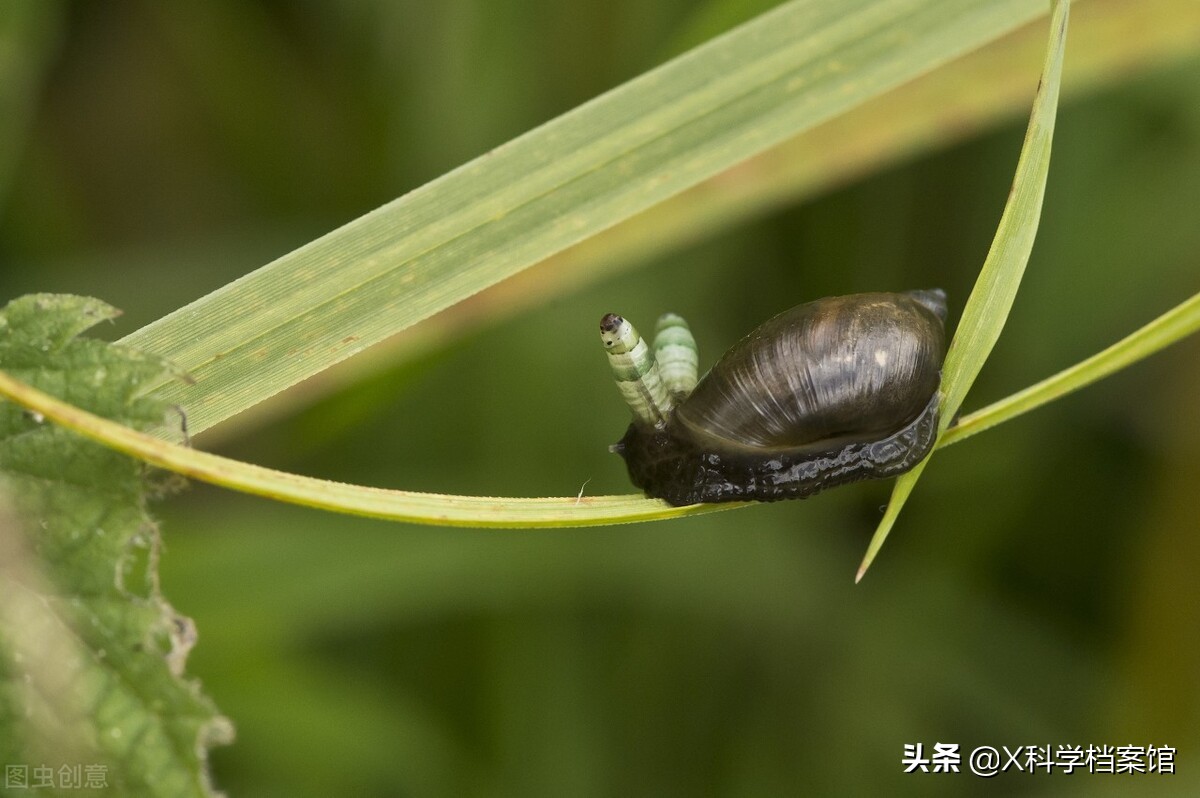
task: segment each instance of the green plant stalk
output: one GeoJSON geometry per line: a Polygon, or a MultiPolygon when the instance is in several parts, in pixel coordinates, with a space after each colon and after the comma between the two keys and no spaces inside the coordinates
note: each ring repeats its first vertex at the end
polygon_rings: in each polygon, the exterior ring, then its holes
{"type": "MultiPolygon", "coordinates": [[[[939,433],[945,432],[995,344],[1008,317],[1036,237],[1048,173],[1065,48],[1070,2],[1053,0],[1049,45],[1013,182],[997,231],[948,351],[943,370],[939,433]]],[[[917,467],[898,478],[890,500],[854,579],[860,581],[885,541],[928,461],[928,457],[917,467]]]]}
{"type": "MultiPolygon", "coordinates": [[[[459,496],[391,490],[339,483],[272,470],[185,447],[142,433],[74,407],[0,372],[0,394],[36,413],[114,449],[182,475],[238,491],[335,512],[423,524],[493,528],[538,528],[588,526],[638,522],[703,514],[745,505],[737,503],[678,508],[638,495],[547,498],[507,498],[459,496]]],[[[1104,378],[1200,330],[1200,293],[1105,350],[1043,381],[965,417],[939,439],[938,449],[990,428],[1104,378]]]]}

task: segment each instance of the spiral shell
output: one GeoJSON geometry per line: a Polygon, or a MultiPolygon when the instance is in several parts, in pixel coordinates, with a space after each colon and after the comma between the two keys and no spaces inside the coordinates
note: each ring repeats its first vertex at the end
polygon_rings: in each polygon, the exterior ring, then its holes
{"type": "Polygon", "coordinates": [[[832,486],[862,479],[890,476],[912,468],[926,455],[936,439],[938,395],[944,343],[945,294],[938,289],[900,293],[872,293],[822,299],[793,308],[767,321],[728,351],[688,394],[675,393],[661,413],[639,414],[615,450],[625,458],[632,481],[648,494],[678,504],[727,501],[802,498],[832,486]]]}

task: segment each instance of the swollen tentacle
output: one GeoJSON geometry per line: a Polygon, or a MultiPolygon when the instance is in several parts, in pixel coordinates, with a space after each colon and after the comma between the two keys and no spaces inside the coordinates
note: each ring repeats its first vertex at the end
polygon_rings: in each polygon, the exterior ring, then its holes
{"type": "Polygon", "coordinates": [[[633,412],[636,423],[651,427],[664,425],[675,404],[662,379],[659,367],[652,352],[633,325],[619,315],[609,313],[603,317],[600,324],[602,342],[609,357],[609,362],[621,394],[633,412]]]}
{"type": "Polygon", "coordinates": [[[659,317],[656,326],[656,332],[653,344],[653,354],[658,364],[662,380],[669,394],[678,402],[687,397],[696,386],[698,379],[698,347],[687,323],[681,316],[668,312],[659,317]]]}

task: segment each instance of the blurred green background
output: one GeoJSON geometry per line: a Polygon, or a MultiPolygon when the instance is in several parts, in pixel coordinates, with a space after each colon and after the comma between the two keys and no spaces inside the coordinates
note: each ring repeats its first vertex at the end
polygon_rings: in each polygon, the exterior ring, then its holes
{"type": "MultiPolygon", "coordinates": [[[[851,581],[891,486],[854,485],[812,499],[645,526],[540,532],[431,529],[336,517],[195,485],[158,506],[165,539],[162,590],[201,630],[188,667],[237,726],[237,743],[213,753],[214,780],[232,795],[603,795],[976,794],[980,780],[968,775],[901,775],[904,743],[1176,746],[1177,776],[1000,775],[988,787],[1012,795],[1195,795],[1200,788],[1200,534],[1200,341],[1190,340],[1085,391],[938,455],[865,582],[851,581]]],[[[110,332],[115,339],[658,63],[706,31],[717,32],[749,14],[756,2],[485,0],[347,2],[33,3],[4,6],[0,222],[0,296],[51,290],[95,295],[127,311],[110,332]]],[[[595,336],[596,320],[611,309],[647,323],[668,308],[692,320],[705,364],[755,324],[787,306],[828,294],[943,286],[957,315],[984,257],[1006,196],[1023,132],[1023,113],[994,130],[715,234],[362,379],[277,420],[196,445],[286,470],[372,485],[468,494],[563,495],[630,492],[620,461],[606,450],[628,423],[595,336]]],[[[1200,278],[1200,61],[1192,57],[1082,95],[1065,88],[1041,234],[1006,332],[965,406],[968,412],[1092,354],[1198,290],[1200,278]]]]}

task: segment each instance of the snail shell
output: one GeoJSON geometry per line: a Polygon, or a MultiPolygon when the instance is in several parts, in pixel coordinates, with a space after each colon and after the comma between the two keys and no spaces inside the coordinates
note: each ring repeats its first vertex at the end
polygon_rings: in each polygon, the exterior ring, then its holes
{"type": "Polygon", "coordinates": [[[648,494],[678,505],[707,502],[804,498],[832,485],[899,474],[918,464],[932,447],[937,435],[940,374],[944,353],[945,294],[939,289],[898,293],[872,293],[822,299],[793,308],[767,321],[728,351],[688,395],[677,394],[661,416],[637,418],[614,449],[625,458],[632,481],[648,494]]]}

